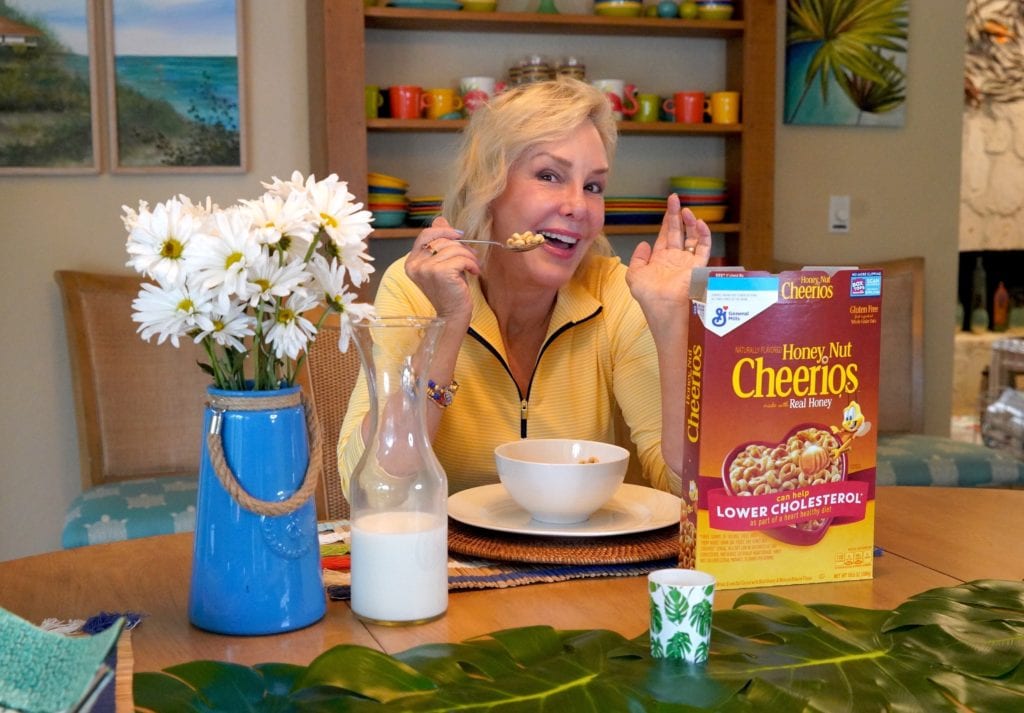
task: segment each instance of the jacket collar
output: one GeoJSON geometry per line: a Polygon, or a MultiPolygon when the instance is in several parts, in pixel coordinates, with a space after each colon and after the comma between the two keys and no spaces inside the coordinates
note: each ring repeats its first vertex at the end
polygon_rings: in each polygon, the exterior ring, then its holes
{"type": "MultiPolygon", "coordinates": [[[[581,281],[574,277],[558,291],[552,316],[545,337],[545,343],[555,333],[570,325],[586,320],[601,310],[602,306],[600,302],[586,287],[581,281]]],[[[473,312],[470,328],[493,346],[503,345],[496,317],[485,299],[478,276],[470,276],[469,284],[473,303],[473,312]]]]}

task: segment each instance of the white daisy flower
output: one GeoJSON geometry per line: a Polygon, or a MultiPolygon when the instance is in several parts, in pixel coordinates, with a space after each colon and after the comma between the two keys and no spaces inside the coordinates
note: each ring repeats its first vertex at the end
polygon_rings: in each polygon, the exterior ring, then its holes
{"type": "Polygon", "coordinates": [[[145,284],[133,304],[133,317],[143,338],[178,344],[183,336],[202,342],[210,352],[215,386],[232,389],[250,379],[255,389],[271,389],[295,377],[295,362],[316,336],[316,326],[303,314],[322,305],[342,314],[339,348],[348,349],[352,322],[374,315],[373,305],[358,303],[353,287],[365,283],[374,270],[367,246],[372,218],[334,173],[319,181],[295,171],[287,181],[274,177],[261,196],[222,210],[209,197],[199,203],[182,194],[152,207],[140,200],[137,209],[122,206],[122,220],[128,234],[129,265],[158,284],[145,284]],[[244,358],[255,348],[269,352],[267,364],[244,358]],[[252,344],[257,335],[266,345],[252,344]],[[260,373],[246,374],[246,368],[260,373]]]}
{"type": "Polygon", "coordinates": [[[196,343],[200,343],[203,339],[210,337],[219,345],[244,353],[247,351],[243,339],[254,334],[254,318],[246,313],[244,305],[231,305],[224,313],[213,312],[203,322],[202,331],[193,338],[196,343]]]}
{"type": "Polygon", "coordinates": [[[191,213],[184,209],[183,204],[178,199],[171,199],[163,203],[158,203],[151,212],[143,201],[136,214],[125,206],[125,224],[132,223],[126,246],[127,251],[131,257],[127,264],[142,274],[162,284],[183,284],[185,280],[185,264],[188,258],[191,243],[199,227],[191,213]]]}
{"type": "Polygon", "coordinates": [[[220,207],[216,204],[212,202],[212,198],[208,196],[204,203],[194,203],[187,195],[179,194],[178,199],[182,204],[184,210],[201,221],[205,219],[219,211],[220,207]]]}
{"type": "Polygon", "coordinates": [[[346,267],[336,258],[332,258],[329,263],[326,258],[318,254],[309,261],[308,269],[313,278],[311,289],[324,299],[329,307],[336,311],[341,311],[343,305],[342,296],[347,293],[347,286],[345,282],[346,267]]]}
{"type": "MultiPolygon", "coordinates": [[[[138,221],[139,217],[139,212],[138,212],[127,205],[122,205],[122,214],[121,219],[127,231],[130,232],[134,228],[138,221]]],[[[139,211],[144,211],[148,210],[148,202],[140,199],[139,204],[139,211]]]]}
{"type": "Polygon", "coordinates": [[[354,286],[358,286],[369,280],[375,269],[371,263],[374,259],[368,252],[368,247],[365,240],[354,240],[336,244],[337,252],[343,264],[347,269],[350,278],[354,286]]]}
{"type": "Polygon", "coordinates": [[[252,235],[250,217],[242,211],[235,209],[215,214],[215,230],[210,234],[205,233],[197,234],[192,243],[192,249],[188,262],[189,270],[194,272],[196,282],[203,291],[209,290],[215,293],[219,310],[226,312],[233,296],[237,296],[241,301],[249,301],[251,287],[248,281],[247,270],[261,258],[264,249],[252,235]]]}
{"type": "MultiPolygon", "coordinates": [[[[300,172],[296,170],[292,173],[289,181],[284,181],[273,175],[271,183],[261,182],[261,184],[270,194],[286,198],[293,192],[305,193],[307,181],[300,172]]],[[[308,180],[315,183],[315,178],[311,175],[308,180]]]]}
{"type": "Polygon", "coordinates": [[[167,285],[163,286],[144,282],[138,296],[132,303],[133,312],[132,320],[141,324],[137,331],[147,343],[153,335],[158,335],[158,345],[169,339],[175,347],[179,347],[179,338],[200,327],[209,308],[209,299],[202,296],[192,294],[186,286],[167,285]]]}
{"type": "Polygon", "coordinates": [[[304,193],[294,192],[285,198],[268,193],[257,200],[242,200],[244,210],[249,213],[257,239],[264,244],[278,247],[291,257],[304,258],[317,229],[316,217],[310,210],[304,193]]]}
{"type": "Polygon", "coordinates": [[[342,317],[339,321],[339,336],[338,347],[340,351],[347,352],[352,334],[352,323],[373,318],[376,314],[375,308],[372,304],[355,302],[356,296],[353,292],[343,295],[343,302],[342,317]]]}
{"type": "Polygon", "coordinates": [[[333,174],[322,182],[307,181],[307,192],[313,209],[319,217],[321,227],[327,234],[338,250],[342,250],[347,243],[364,241],[372,231],[372,213],[362,209],[364,204],[354,202],[355,196],[348,191],[346,182],[338,181],[336,176],[333,174]]]}
{"type": "Polygon", "coordinates": [[[285,264],[281,265],[274,256],[265,256],[256,262],[249,271],[250,292],[249,305],[255,307],[261,302],[273,305],[275,297],[283,299],[299,290],[312,281],[312,275],[306,268],[306,264],[301,260],[293,260],[285,264]]]}
{"type": "Polygon", "coordinates": [[[273,347],[276,358],[280,359],[286,356],[291,359],[296,359],[316,333],[316,327],[301,314],[316,306],[319,302],[313,295],[303,291],[295,293],[286,304],[280,307],[275,314],[262,323],[266,342],[273,347]]]}

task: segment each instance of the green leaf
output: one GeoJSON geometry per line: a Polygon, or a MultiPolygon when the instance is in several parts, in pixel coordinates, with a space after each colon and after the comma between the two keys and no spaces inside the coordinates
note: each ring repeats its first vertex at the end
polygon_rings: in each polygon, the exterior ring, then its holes
{"type": "Polygon", "coordinates": [[[707,635],[711,629],[712,613],[712,606],[710,600],[702,600],[691,609],[689,618],[692,626],[703,636],[707,635]]]}
{"type": "MultiPolygon", "coordinates": [[[[559,713],[611,711],[692,712],[696,711],[787,712],[931,711],[972,712],[1024,710],[1024,582],[984,580],[921,593],[890,612],[827,604],[804,605],[771,593],[753,592],[740,596],[732,609],[713,612],[710,654],[705,666],[653,657],[647,631],[631,641],[611,631],[560,631],[544,626],[510,629],[457,644],[428,644],[391,656],[360,646],[337,646],[314,660],[307,668],[268,663],[250,669],[228,663],[196,662],[134,677],[135,702],[140,709],[156,711],[259,711],[263,713],[326,713],[336,711],[552,711],[559,713]]],[[[695,645],[680,635],[666,653],[681,652],[695,645]]]]}
{"type": "Polygon", "coordinates": [[[692,647],[692,643],[689,634],[685,632],[677,632],[670,637],[666,651],[669,657],[683,659],[689,652],[692,647]]]}
{"type": "Polygon", "coordinates": [[[315,659],[297,683],[297,687],[311,687],[328,686],[343,689],[380,702],[387,702],[417,692],[434,690],[438,687],[431,679],[420,674],[414,669],[387,655],[369,648],[355,645],[340,645],[334,647],[315,659]]]}
{"type": "Polygon", "coordinates": [[[671,588],[666,591],[664,602],[665,608],[665,615],[668,620],[675,624],[680,624],[685,620],[685,616],[688,609],[688,603],[685,597],[679,589],[671,588]]]}
{"type": "Polygon", "coordinates": [[[653,599],[649,601],[650,617],[650,629],[655,635],[660,634],[664,626],[662,618],[661,607],[658,606],[653,599]]]}

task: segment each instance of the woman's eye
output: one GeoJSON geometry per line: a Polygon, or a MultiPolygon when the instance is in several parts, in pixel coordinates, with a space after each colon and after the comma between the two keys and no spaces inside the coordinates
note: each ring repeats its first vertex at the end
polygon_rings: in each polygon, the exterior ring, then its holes
{"type": "Polygon", "coordinates": [[[589,192],[596,194],[603,194],[605,189],[604,184],[594,183],[590,183],[592,184],[587,184],[586,189],[589,192]]]}
{"type": "Polygon", "coordinates": [[[556,174],[550,171],[543,171],[538,173],[539,180],[548,182],[552,182],[557,181],[558,178],[556,174]]]}

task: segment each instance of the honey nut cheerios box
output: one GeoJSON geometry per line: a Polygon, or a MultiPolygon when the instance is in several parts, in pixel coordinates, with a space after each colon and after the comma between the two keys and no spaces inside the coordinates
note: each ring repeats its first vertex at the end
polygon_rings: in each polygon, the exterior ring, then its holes
{"type": "Polygon", "coordinates": [[[778,274],[706,267],[693,273],[685,403],[685,431],[680,566],[709,571],[723,589],[867,579],[873,576],[874,494],[878,397],[882,272],[845,267],[808,267],[778,274]]]}

